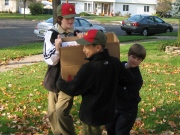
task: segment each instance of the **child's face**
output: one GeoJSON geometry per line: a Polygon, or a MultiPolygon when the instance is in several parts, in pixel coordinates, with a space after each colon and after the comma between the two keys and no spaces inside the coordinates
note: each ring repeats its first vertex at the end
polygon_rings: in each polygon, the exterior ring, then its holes
{"type": "Polygon", "coordinates": [[[74,22],[74,17],[72,18],[63,18],[61,22],[61,27],[65,30],[67,30],[73,28],[74,22]]]}
{"type": "Polygon", "coordinates": [[[94,54],[99,52],[100,51],[98,45],[97,46],[89,45],[84,45],[83,50],[83,51],[85,54],[87,58],[88,58],[94,54]]]}
{"type": "Polygon", "coordinates": [[[134,55],[129,55],[128,58],[128,62],[130,67],[135,67],[139,66],[139,65],[143,60],[140,58],[134,55]]]}

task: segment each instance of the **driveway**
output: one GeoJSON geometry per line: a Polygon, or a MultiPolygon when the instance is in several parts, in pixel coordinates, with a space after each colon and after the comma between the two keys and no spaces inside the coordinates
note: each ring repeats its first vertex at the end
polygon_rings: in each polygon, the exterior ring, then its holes
{"type": "MultiPolygon", "coordinates": [[[[34,34],[34,30],[36,27],[36,26],[39,21],[35,21],[19,20],[0,20],[0,48],[10,47],[18,45],[21,45],[29,43],[43,42],[43,38],[38,37],[34,34]]],[[[126,33],[125,32],[121,30],[120,25],[116,23],[112,24],[99,24],[102,25],[107,31],[108,32],[114,32],[117,36],[126,35],[126,33]]],[[[178,27],[179,26],[172,26],[174,27],[174,31],[177,31],[178,27]]],[[[96,22],[91,22],[94,23],[96,22]]]]}

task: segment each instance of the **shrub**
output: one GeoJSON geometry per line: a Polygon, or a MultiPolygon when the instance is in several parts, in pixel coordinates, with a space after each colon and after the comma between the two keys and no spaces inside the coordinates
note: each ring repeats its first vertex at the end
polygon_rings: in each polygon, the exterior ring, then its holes
{"type": "Polygon", "coordinates": [[[120,16],[121,14],[121,12],[119,11],[115,13],[115,16],[120,16]]]}
{"type": "Polygon", "coordinates": [[[161,43],[158,47],[158,49],[161,51],[165,51],[167,45],[168,46],[180,47],[180,42],[174,41],[176,42],[173,42],[169,43],[171,42],[161,43]]]}
{"type": "Polygon", "coordinates": [[[85,12],[81,12],[80,15],[81,16],[89,16],[91,15],[85,12]]]}
{"type": "Polygon", "coordinates": [[[29,5],[30,11],[32,15],[41,14],[43,13],[43,4],[39,2],[34,2],[29,5]]]}
{"type": "Polygon", "coordinates": [[[131,15],[132,14],[127,12],[124,16],[124,17],[129,18],[131,15]]]}

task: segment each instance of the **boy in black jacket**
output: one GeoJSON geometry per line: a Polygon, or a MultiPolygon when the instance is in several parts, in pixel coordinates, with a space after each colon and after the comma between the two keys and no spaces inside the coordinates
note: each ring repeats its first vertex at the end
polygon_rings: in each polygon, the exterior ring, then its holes
{"type": "Polygon", "coordinates": [[[123,67],[118,58],[110,56],[107,49],[104,49],[107,39],[106,35],[102,32],[95,29],[91,29],[83,37],[77,40],[77,43],[84,46],[83,51],[87,57],[86,58],[89,62],[81,66],[81,67],[75,76],[74,79],[68,82],[60,78],[58,80],[56,84],[57,88],[67,94],[73,96],[82,95],[82,100],[79,115],[83,127],[82,132],[83,135],[102,135],[100,127],[102,125],[104,125],[112,121],[114,117],[115,103],[115,99],[118,83],[123,67]]]}
{"type": "Polygon", "coordinates": [[[134,123],[137,116],[138,108],[138,104],[141,100],[141,98],[139,94],[139,92],[142,86],[143,82],[143,81],[140,70],[139,69],[139,64],[145,59],[146,55],[146,51],[144,47],[142,45],[138,44],[135,44],[131,46],[128,52],[128,62],[123,62],[124,67],[132,74],[132,79],[135,82],[130,85],[126,81],[126,76],[124,76],[124,78],[121,82],[120,80],[117,97],[116,108],[115,112],[116,116],[113,122],[109,123],[110,124],[105,125],[108,135],[130,135],[130,131],[132,128],[134,123]]]}

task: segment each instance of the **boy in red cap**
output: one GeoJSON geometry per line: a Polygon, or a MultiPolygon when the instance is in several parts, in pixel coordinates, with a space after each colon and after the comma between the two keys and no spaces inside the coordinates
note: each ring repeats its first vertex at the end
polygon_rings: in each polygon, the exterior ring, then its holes
{"type": "Polygon", "coordinates": [[[44,81],[44,85],[47,90],[49,90],[48,99],[48,115],[49,121],[52,131],[54,135],[62,135],[60,134],[67,135],[75,135],[74,127],[72,118],[69,114],[73,103],[73,96],[70,96],[62,92],[59,92],[56,87],[55,84],[60,74],[60,64],[59,49],[60,45],[56,43],[55,42],[55,38],[56,40],[57,36],[60,38],[74,36],[74,25],[73,27],[74,21],[74,17],[78,16],[80,16],[76,14],[74,5],[67,3],[66,3],[59,5],[57,8],[57,16],[56,23],[53,28],[48,31],[45,35],[44,44],[43,54],[45,62],[48,64],[48,68],[44,81]]]}
{"type": "MultiPolygon", "coordinates": [[[[98,30],[92,29],[87,32],[84,36],[76,41],[78,44],[83,45],[83,51],[87,58],[86,58],[89,62],[81,66],[81,67],[75,76],[74,79],[68,82],[64,80],[60,77],[56,84],[57,88],[67,94],[73,96],[82,95],[82,100],[79,113],[80,120],[82,121],[82,135],[102,135],[101,128],[100,130],[101,125],[104,125],[112,121],[114,117],[115,101],[116,91],[119,79],[120,79],[123,68],[118,58],[113,57],[109,55],[108,51],[105,47],[107,39],[106,35],[102,32],[98,30]]],[[[59,39],[59,43],[61,42],[59,39]]]]}

